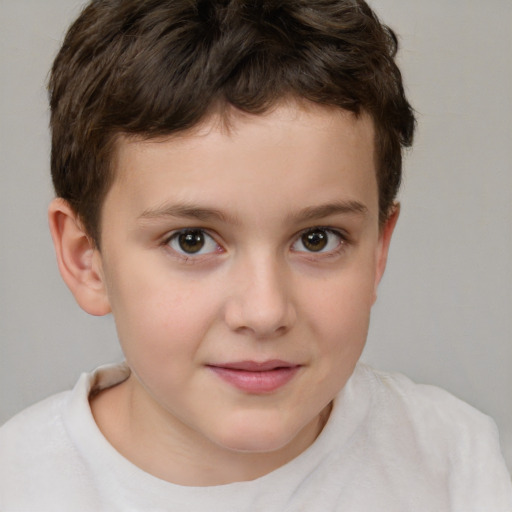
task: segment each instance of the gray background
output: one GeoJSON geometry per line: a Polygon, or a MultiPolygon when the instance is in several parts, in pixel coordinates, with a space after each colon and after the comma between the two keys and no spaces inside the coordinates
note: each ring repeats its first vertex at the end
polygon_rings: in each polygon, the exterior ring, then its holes
{"type": "MultiPolygon", "coordinates": [[[[512,3],[508,0],[373,0],[370,5],[401,35],[401,63],[409,96],[418,113],[419,127],[415,148],[406,158],[406,173],[401,199],[403,208],[391,252],[389,265],[375,309],[364,359],[381,368],[404,372],[415,380],[440,385],[495,418],[500,430],[503,449],[508,463],[512,469],[512,137],[512,3]]],[[[0,0],[0,380],[0,423],[24,407],[52,393],[72,386],[80,372],[120,358],[112,318],[89,317],[79,309],[58,274],[46,220],[46,207],[52,196],[49,174],[49,142],[45,83],[48,70],[69,22],[78,13],[81,2],[70,0],[0,0]]]]}

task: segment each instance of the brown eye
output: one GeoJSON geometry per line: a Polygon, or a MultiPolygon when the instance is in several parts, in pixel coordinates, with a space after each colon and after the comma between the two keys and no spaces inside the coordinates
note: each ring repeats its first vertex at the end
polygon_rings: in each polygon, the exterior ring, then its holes
{"type": "Polygon", "coordinates": [[[334,251],[344,243],[345,239],[343,235],[337,231],[329,228],[316,227],[307,230],[302,233],[292,246],[293,251],[311,253],[328,253],[334,251]]]}
{"type": "Polygon", "coordinates": [[[185,255],[202,255],[215,252],[220,248],[213,238],[202,229],[186,229],[177,232],[171,237],[167,243],[172,249],[178,253],[185,255]]]}
{"type": "Polygon", "coordinates": [[[180,247],[184,252],[192,254],[199,252],[203,248],[205,241],[203,232],[196,230],[192,231],[181,232],[178,237],[178,242],[180,247]]]}
{"type": "Polygon", "coordinates": [[[323,250],[327,246],[328,240],[328,233],[324,230],[317,229],[304,233],[301,238],[302,243],[306,249],[313,252],[317,252],[323,250]]]}

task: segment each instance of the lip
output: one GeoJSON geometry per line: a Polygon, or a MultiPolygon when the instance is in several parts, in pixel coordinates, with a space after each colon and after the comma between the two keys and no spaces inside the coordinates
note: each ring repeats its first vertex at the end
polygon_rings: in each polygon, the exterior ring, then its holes
{"type": "Polygon", "coordinates": [[[208,365],[206,366],[223,380],[238,389],[247,393],[254,394],[265,394],[274,392],[287,384],[297,373],[301,367],[301,365],[279,360],[270,360],[262,362],[250,361],[242,361],[208,365]]]}

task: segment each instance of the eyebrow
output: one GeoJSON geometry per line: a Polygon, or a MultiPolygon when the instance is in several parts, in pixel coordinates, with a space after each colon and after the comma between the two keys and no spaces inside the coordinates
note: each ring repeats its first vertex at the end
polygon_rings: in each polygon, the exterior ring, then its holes
{"type": "Polygon", "coordinates": [[[178,203],[174,204],[168,204],[152,209],[147,209],[140,214],[138,219],[155,219],[171,217],[176,218],[188,218],[202,221],[215,220],[221,221],[227,223],[238,224],[237,219],[224,212],[214,208],[206,208],[184,203],[178,203]]]}
{"type": "MultiPolygon", "coordinates": [[[[186,218],[195,220],[206,221],[216,220],[232,224],[239,224],[238,218],[220,210],[213,208],[206,208],[184,203],[177,203],[175,204],[166,204],[160,207],[144,210],[138,218],[143,220],[146,219],[155,219],[172,217],[175,218],[186,218]]],[[[340,201],[314,206],[307,207],[296,213],[290,214],[287,219],[288,221],[297,222],[309,221],[324,218],[329,216],[342,214],[347,215],[367,215],[368,209],[364,204],[357,201],[348,200],[350,201],[340,201]]]]}
{"type": "Polygon", "coordinates": [[[317,206],[307,207],[297,213],[290,216],[292,220],[299,222],[308,221],[324,218],[333,215],[347,214],[352,215],[367,215],[369,209],[362,203],[357,201],[349,200],[347,201],[338,201],[317,206]]]}

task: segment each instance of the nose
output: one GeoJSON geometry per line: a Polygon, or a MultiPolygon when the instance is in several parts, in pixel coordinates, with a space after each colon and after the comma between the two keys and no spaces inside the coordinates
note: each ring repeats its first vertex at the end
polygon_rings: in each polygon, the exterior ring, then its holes
{"type": "Polygon", "coordinates": [[[231,292],[225,306],[225,321],[229,328],[238,333],[246,333],[260,339],[277,337],[290,330],[296,319],[296,311],[293,301],[293,289],[290,274],[285,264],[281,264],[275,256],[267,256],[244,259],[236,264],[230,277],[229,288],[231,292]]]}

